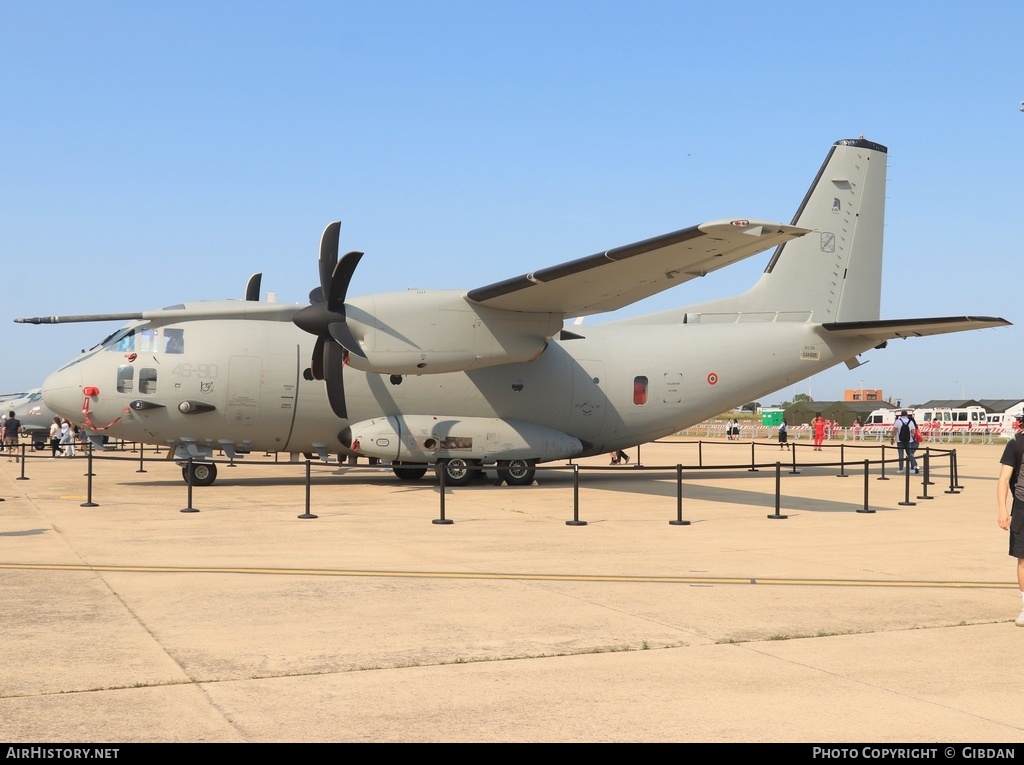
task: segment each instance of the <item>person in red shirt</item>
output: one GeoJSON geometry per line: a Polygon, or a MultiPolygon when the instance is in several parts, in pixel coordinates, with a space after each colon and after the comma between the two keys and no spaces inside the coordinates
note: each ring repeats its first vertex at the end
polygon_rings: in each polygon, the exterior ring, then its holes
{"type": "Polygon", "coordinates": [[[826,423],[819,412],[815,417],[812,423],[814,435],[814,450],[821,451],[825,435],[826,423]]]}

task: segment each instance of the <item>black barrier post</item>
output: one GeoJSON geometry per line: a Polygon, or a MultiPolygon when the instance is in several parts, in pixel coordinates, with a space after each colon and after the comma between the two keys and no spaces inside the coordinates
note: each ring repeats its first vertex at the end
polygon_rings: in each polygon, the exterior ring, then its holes
{"type": "Polygon", "coordinates": [[[140,473],[145,473],[147,472],[144,467],[144,444],[140,442],[138,452],[139,450],[139,469],[135,472],[140,473]]]}
{"type": "Polygon", "coordinates": [[[943,493],[950,494],[957,494],[958,492],[955,488],[954,468],[953,461],[953,452],[951,451],[946,454],[949,460],[949,488],[943,493]]]}
{"type": "Polygon", "coordinates": [[[432,519],[432,524],[439,525],[451,525],[453,521],[445,518],[445,499],[446,485],[445,478],[446,470],[444,464],[439,464],[440,469],[436,471],[438,476],[439,482],[440,506],[440,517],[436,519],[432,519]]]}
{"type": "Polygon", "coordinates": [[[881,459],[880,463],[881,467],[880,471],[880,475],[877,480],[889,480],[885,475],[886,458],[885,454],[886,446],[883,444],[881,447],[881,459]]]}
{"type": "Polygon", "coordinates": [[[747,472],[758,472],[758,470],[755,466],[755,443],[752,439],[751,444],[751,466],[747,472]]]}
{"type": "Polygon", "coordinates": [[[21,460],[20,476],[15,480],[31,480],[25,476],[25,445],[21,443],[20,448],[20,462],[21,460]]]}
{"type": "Polygon", "coordinates": [[[634,465],[635,469],[641,467],[641,458],[640,443],[637,446],[637,454],[636,461],[634,465]]]}
{"type": "Polygon", "coordinates": [[[869,478],[868,480],[870,463],[869,459],[864,459],[864,505],[863,509],[858,509],[856,513],[874,513],[875,511],[869,508],[869,478]]]}
{"type": "Polygon", "coordinates": [[[915,506],[917,503],[910,501],[910,477],[911,473],[909,465],[909,455],[908,458],[905,462],[905,470],[904,474],[905,488],[905,496],[904,501],[897,503],[901,506],[915,506]]]}
{"type": "Polygon", "coordinates": [[[797,469],[797,460],[796,458],[797,444],[795,440],[791,445],[791,449],[792,467],[790,471],[789,471],[791,475],[796,475],[800,473],[797,469]]]}
{"type": "Polygon", "coordinates": [[[936,485],[930,480],[929,463],[930,447],[926,447],[924,451],[924,480],[927,485],[936,485]]]}
{"type": "Polygon", "coordinates": [[[576,464],[573,465],[574,480],[573,509],[573,520],[564,522],[570,526],[585,526],[588,522],[579,520],[579,466],[576,464]]]}
{"type": "Polygon", "coordinates": [[[772,519],[787,519],[788,515],[780,515],[781,495],[781,462],[776,462],[775,501],[775,511],[774,515],[768,515],[767,518],[772,519]]]}
{"type": "Polygon", "coordinates": [[[91,441],[86,441],[84,447],[79,447],[85,449],[87,458],[87,470],[88,472],[84,475],[91,476],[95,476],[92,467],[92,445],[91,441]]]}
{"type": "Polygon", "coordinates": [[[923,456],[922,494],[917,496],[917,499],[922,500],[930,500],[934,498],[928,494],[929,476],[929,455],[927,450],[923,456]]]}
{"type": "Polygon", "coordinates": [[[187,494],[187,507],[180,510],[183,513],[193,513],[200,511],[192,506],[192,483],[193,473],[192,469],[193,465],[193,459],[190,455],[187,462],[185,476],[186,476],[187,494]]]}
{"type": "Polygon", "coordinates": [[[698,466],[703,468],[702,457],[702,441],[698,439],[698,466]]]}
{"type": "Polygon", "coordinates": [[[91,443],[87,449],[87,473],[85,474],[87,477],[87,501],[79,506],[84,507],[98,507],[99,505],[93,502],[92,493],[92,478],[94,475],[92,468],[92,454],[91,443]]]}
{"type": "Polygon", "coordinates": [[[840,472],[837,477],[849,477],[845,472],[845,444],[840,444],[840,458],[841,468],[840,472]]]}
{"type": "Polygon", "coordinates": [[[958,490],[963,490],[965,487],[959,484],[958,457],[956,449],[952,449],[952,473],[955,479],[954,487],[958,490]]]}
{"type": "Polygon", "coordinates": [[[682,468],[681,464],[676,464],[677,482],[677,516],[675,520],[669,521],[669,525],[690,525],[690,521],[683,520],[682,515],[682,468]]]}
{"type": "Polygon", "coordinates": [[[311,480],[310,469],[310,461],[308,458],[305,462],[305,513],[296,516],[301,519],[315,519],[319,516],[310,513],[311,480]]]}

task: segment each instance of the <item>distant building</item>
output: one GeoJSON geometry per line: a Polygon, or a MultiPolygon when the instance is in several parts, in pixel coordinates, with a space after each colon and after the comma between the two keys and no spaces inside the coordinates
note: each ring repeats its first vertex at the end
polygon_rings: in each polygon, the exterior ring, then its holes
{"type": "Polygon", "coordinates": [[[878,389],[854,389],[844,391],[844,401],[851,402],[880,402],[884,400],[882,390],[878,389]]]}

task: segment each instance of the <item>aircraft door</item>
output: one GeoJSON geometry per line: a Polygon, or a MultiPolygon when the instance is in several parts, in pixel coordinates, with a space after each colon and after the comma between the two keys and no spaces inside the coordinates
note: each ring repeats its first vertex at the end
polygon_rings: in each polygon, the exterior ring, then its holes
{"type": "Polygon", "coordinates": [[[225,410],[227,423],[233,428],[241,427],[240,431],[233,431],[231,439],[240,445],[252,441],[281,447],[289,441],[295,415],[295,394],[298,375],[295,357],[281,354],[262,357],[232,356],[229,360],[229,370],[225,410]]]}

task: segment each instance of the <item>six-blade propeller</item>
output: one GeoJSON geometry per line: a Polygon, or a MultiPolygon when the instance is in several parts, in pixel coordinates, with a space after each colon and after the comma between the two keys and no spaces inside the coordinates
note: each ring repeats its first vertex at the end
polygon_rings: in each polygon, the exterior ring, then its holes
{"type": "Polygon", "coordinates": [[[346,322],[345,299],[352,275],[363,254],[362,252],[348,252],[339,261],[338,254],[341,222],[332,222],[325,228],[321,240],[319,259],[320,286],[310,292],[310,305],[297,312],[292,320],[299,327],[317,337],[308,374],[314,379],[325,381],[330,405],[338,418],[347,419],[343,379],[343,369],[346,353],[364,354],[346,322]]]}

